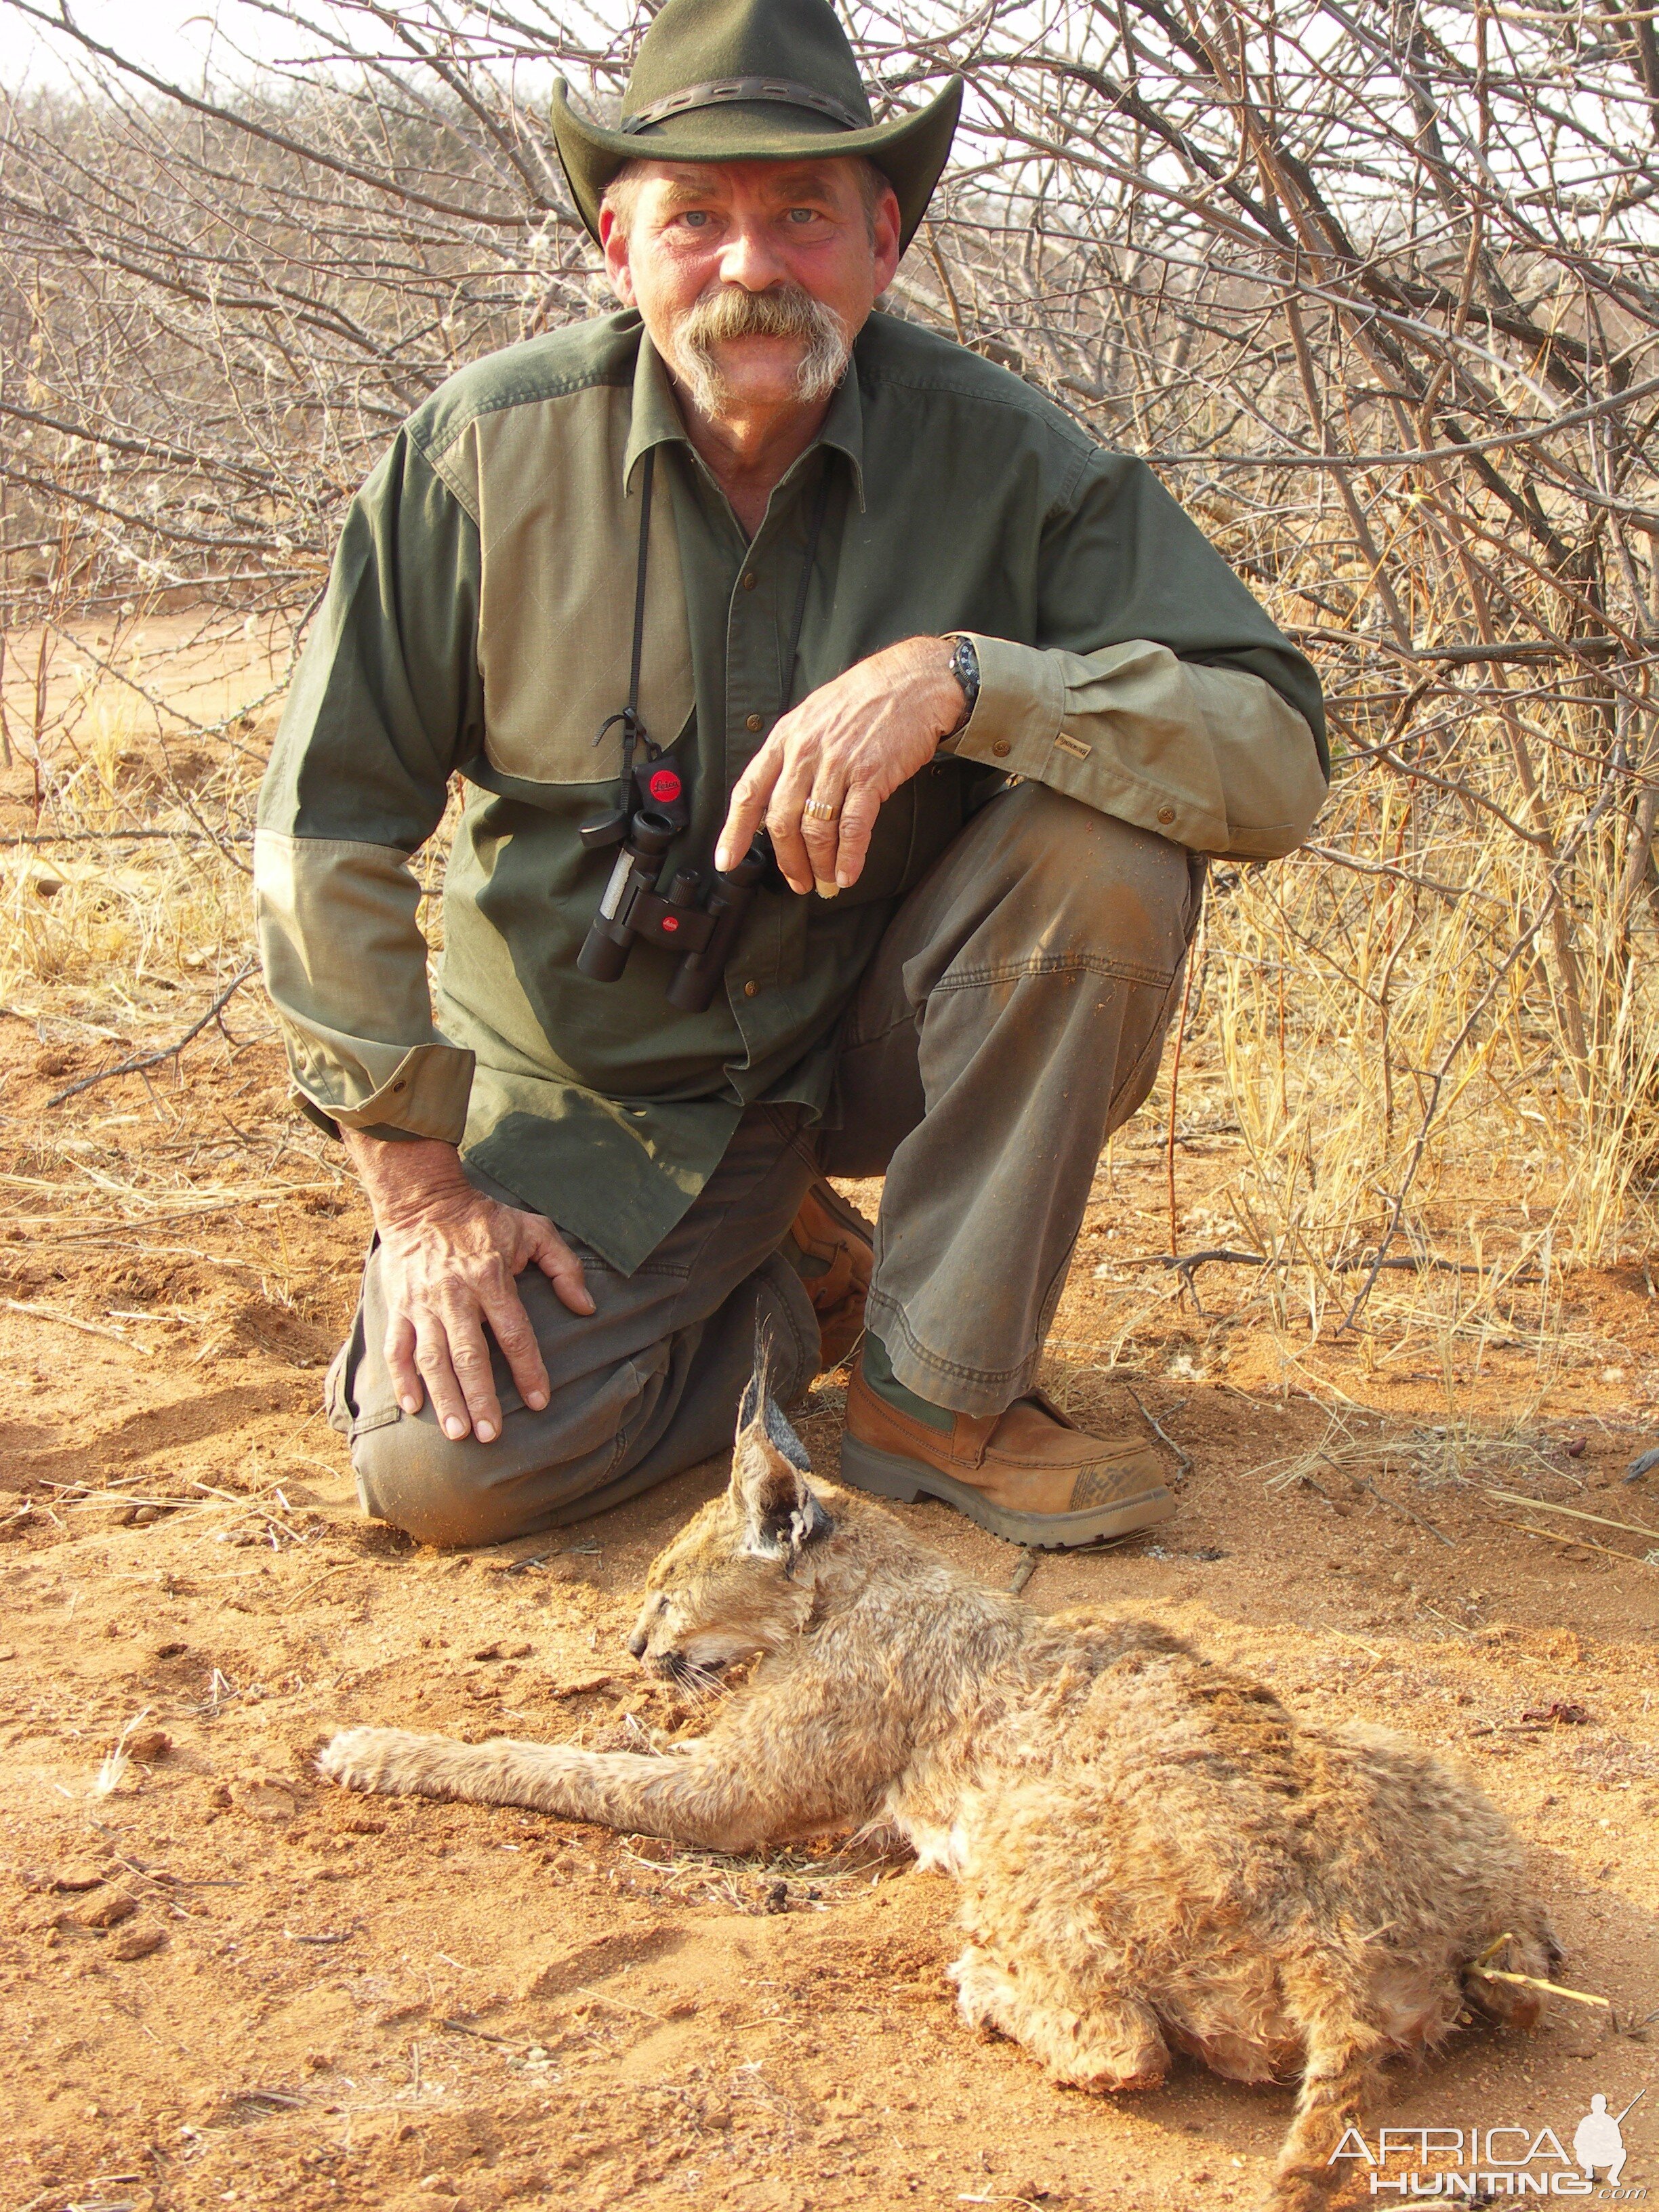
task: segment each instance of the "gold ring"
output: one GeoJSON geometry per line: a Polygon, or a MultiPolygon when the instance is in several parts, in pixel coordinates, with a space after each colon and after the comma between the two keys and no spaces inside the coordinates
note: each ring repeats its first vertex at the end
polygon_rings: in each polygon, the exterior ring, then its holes
{"type": "Polygon", "coordinates": [[[804,805],[802,813],[816,819],[827,820],[834,819],[840,810],[836,805],[818,799],[809,799],[804,805]]]}

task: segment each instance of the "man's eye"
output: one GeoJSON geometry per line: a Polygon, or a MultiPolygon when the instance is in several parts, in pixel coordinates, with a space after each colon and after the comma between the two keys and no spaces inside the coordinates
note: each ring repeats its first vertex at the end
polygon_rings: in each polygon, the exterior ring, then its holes
{"type": "Polygon", "coordinates": [[[706,226],[711,219],[708,212],[702,210],[685,210],[679,220],[688,228],[699,228],[706,226]]]}
{"type": "Polygon", "coordinates": [[[787,220],[793,226],[802,227],[816,222],[818,218],[817,210],[806,208],[795,208],[788,211],[787,220]]]}

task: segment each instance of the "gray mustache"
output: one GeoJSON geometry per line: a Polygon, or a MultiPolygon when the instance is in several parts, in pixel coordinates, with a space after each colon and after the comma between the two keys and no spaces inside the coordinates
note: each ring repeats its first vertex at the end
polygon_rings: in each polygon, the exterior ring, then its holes
{"type": "Polygon", "coordinates": [[[734,285],[723,285],[694,303],[673,330],[674,366],[690,387],[695,400],[707,413],[717,411],[726,386],[714,350],[723,343],[750,337],[799,340],[805,350],[794,376],[798,396],[809,404],[827,397],[841,380],[850,353],[850,340],[840,319],[799,286],[788,283],[757,294],[734,285]]]}
{"type": "Polygon", "coordinates": [[[740,286],[724,285],[696,301],[682,319],[678,334],[683,345],[702,347],[746,337],[799,339],[808,345],[845,346],[842,326],[833,313],[798,285],[786,284],[761,293],[751,292],[740,286]]]}

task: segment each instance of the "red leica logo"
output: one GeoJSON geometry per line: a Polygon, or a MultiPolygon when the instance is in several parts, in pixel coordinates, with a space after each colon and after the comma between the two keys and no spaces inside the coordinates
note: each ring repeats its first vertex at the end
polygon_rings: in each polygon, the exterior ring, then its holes
{"type": "Polygon", "coordinates": [[[672,769],[659,769],[652,775],[648,787],[652,797],[662,802],[671,802],[678,799],[682,789],[681,779],[672,769]]]}

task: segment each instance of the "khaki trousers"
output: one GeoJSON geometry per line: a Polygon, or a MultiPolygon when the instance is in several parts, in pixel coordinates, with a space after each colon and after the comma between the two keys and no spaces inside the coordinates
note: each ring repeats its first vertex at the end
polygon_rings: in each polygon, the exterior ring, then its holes
{"type": "MultiPolygon", "coordinates": [[[[535,1268],[519,1279],[552,1384],[547,1408],[530,1412],[495,1355],[504,1427],[494,1443],[447,1440],[426,1406],[414,1417],[398,1409],[382,1352],[387,1316],[376,1250],[370,1253],[355,1329],[329,1376],[329,1418],[349,1436],[364,1510],[434,1544],[495,1541],[602,1511],[728,1445],[759,1317],[770,1329],[785,1401],[803,1392],[817,1370],[817,1328],[805,1288],[779,1249],[813,1176],[885,1176],[867,1315],[901,1381],[933,1404],[969,1413],[998,1413],[1030,1386],[1078,1236],[1103,1141],[1150,1091],[1202,893],[1203,864],[1176,846],[1034,783],[1004,791],[980,810],[893,916],[844,1021],[837,1058],[837,1127],[813,1129],[798,1107],[750,1108],[705,1189],[648,1261],[626,1278],[578,1243],[595,1315],[570,1315],[535,1268]]],[[[478,1187],[512,1204],[512,1194],[472,1170],[478,1187]]]]}

